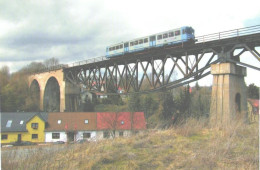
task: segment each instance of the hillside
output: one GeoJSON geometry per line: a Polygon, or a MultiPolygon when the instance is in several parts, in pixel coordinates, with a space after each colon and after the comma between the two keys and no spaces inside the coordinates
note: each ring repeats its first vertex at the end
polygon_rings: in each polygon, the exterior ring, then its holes
{"type": "Polygon", "coordinates": [[[17,169],[18,166],[21,169],[113,169],[203,169],[259,169],[259,148],[258,123],[255,122],[250,124],[236,123],[229,129],[225,131],[207,128],[205,121],[200,121],[190,120],[180,127],[176,127],[166,130],[148,130],[145,132],[129,138],[118,138],[111,140],[106,140],[81,144],[56,145],[21,148],[6,148],[2,149],[2,169],[17,169]]]}

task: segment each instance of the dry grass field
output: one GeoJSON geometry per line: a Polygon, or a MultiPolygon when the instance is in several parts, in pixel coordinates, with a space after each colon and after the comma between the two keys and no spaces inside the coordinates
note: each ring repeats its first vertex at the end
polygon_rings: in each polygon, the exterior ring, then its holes
{"type": "Polygon", "coordinates": [[[235,122],[230,128],[225,130],[208,128],[206,121],[189,120],[181,126],[165,130],[147,130],[146,132],[127,138],[118,138],[111,140],[105,140],[97,142],[78,144],[52,145],[48,146],[38,146],[11,148],[2,148],[2,170],[23,169],[76,169],[105,169],[109,170],[114,169],[124,169],[129,170],[134,169],[138,169],[142,170],[147,169],[235,169],[259,169],[259,126],[258,121],[249,124],[245,124],[240,122],[235,122]]]}

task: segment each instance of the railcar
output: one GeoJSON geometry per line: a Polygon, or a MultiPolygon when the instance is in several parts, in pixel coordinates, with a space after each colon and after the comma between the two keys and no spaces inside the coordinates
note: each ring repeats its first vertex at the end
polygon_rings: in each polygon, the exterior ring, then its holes
{"type": "Polygon", "coordinates": [[[123,42],[109,46],[106,49],[106,57],[109,58],[125,54],[143,50],[149,48],[160,47],[160,46],[176,44],[186,42],[191,40],[195,41],[194,30],[192,27],[185,26],[177,29],[174,29],[167,31],[140,38],[134,39],[130,41],[123,42]]]}

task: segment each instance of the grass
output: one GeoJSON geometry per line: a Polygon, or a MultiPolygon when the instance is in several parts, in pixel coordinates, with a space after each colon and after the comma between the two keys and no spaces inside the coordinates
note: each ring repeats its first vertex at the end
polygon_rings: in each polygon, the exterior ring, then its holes
{"type": "Polygon", "coordinates": [[[239,122],[234,123],[230,129],[224,129],[226,130],[208,128],[205,120],[196,121],[191,119],[182,125],[165,130],[159,130],[153,129],[137,135],[127,138],[118,138],[111,140],[105,140],[97,142],[83,144],[57,145],[39,147],[32,147],[33,152],[25,155],[20,159],[15,158],[16,152],[25,148],[13,149],[2,149],[2,169],[94,169],[102,169],[106,170],[115,169],[167,169],[259,169],[259,139],[258,122],[247,124],[239,122]]]}

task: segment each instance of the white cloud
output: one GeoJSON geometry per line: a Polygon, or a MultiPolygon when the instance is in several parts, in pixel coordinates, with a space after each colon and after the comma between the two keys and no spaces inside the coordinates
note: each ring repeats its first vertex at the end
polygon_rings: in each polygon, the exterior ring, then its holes
{"type": "Polygon", "coordinates": [[[241,2],[233,0],[227,1],[221,0],[217,1],[197,0],[198,1],[191,0],[181,1],[163,0],[159,1],[137,0],[128,1],[114,0],[107,1],[103,0],[64,0],[50,1],[52,0],[38,1],[17,0],[12,2],[6,1],[0,1],[0,55],[1,65],[8,62],[13,72],[24,66],[30,61],[43,60],[52,57],[58,58],[60,62],[70,63],[86,59],[90,57],[97,57],[105,55],[105,47],[111,44],[136,38],[136,37],[143,36],[186,25],[191,26],[195,29],[196,35],[203,35],[252,25],[253,24],[259,24],[259,12],[260,0],[249,0],[245,2],[241,2]]]}

